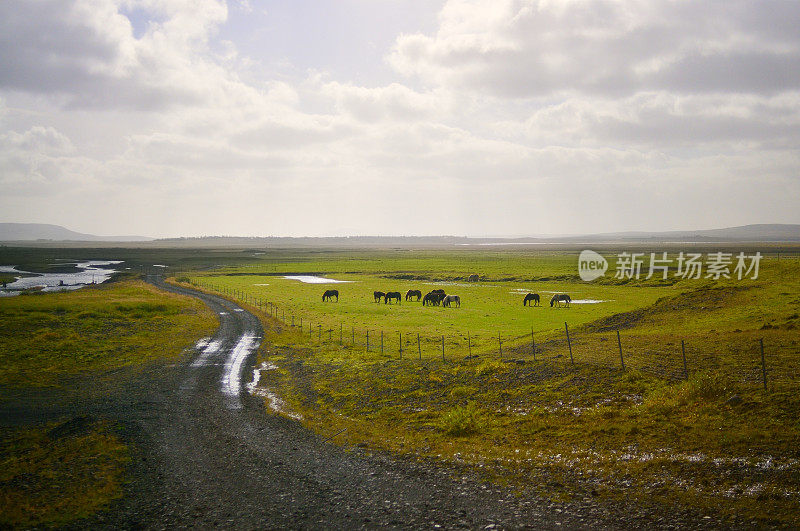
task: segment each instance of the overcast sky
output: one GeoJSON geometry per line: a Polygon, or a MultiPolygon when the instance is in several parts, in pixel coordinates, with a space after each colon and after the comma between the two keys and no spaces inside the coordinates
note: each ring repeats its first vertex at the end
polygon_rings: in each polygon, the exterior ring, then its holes
{"type": "Polygon", "coordinates": [[[109,235],[134,234],[157,237],[211,235],[522,235],[713,228],[754,223],[800,223],[800,2],[760,0],[677,1],[499,0],[230,0],[4,0],[0,2],[0,221],[54,223],[82,232],[109,235]]]}

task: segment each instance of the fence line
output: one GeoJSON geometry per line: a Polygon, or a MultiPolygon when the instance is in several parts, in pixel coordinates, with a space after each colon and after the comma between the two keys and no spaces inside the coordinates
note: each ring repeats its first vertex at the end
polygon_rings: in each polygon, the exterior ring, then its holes
{"type": "Polygon", "coordinates": [[[800,372],[800,349],[789,340],[789,344],[782,344],[779,337],[774,344],[765,346],[764,337],[744,339],[724,345],[728,351],[722,355],[704,348],[692,350],[686,339],[681,338],[679,348],[672,340],[654,346],[649,336],[635,336],[635,329],[626,329],[626,344],[624,349],[620,329],[608,330],[608,337],[602,332],[590,332],[576,336],[565,321],[563,338],[551,337],[537,343],[534,329],[528,334],[503,336],[499,330],[494,340],[489,334],[477,335],[468,330],[466,334],[416,333],[416,339],[413,334],[396,331],[398,339],[397,349],[386,348],[384,328],[351,326],[350,342],[345,342],[343,321],[339,323],[339,339],[335,340],[333,326],[316,323],[317,334],[313,334],[315,325],[290,311],[287,318],[286,309],[264,299],[227,287],[191,281],[193,285],[218,292],[256,307],[265,314],[300,332],[301,338],[307,331],[309,340],[347,350],[379,353],[384,356],[403,358],[403,352],[413,352],[416,345],[418,361],[436,359],[439,350],[442,362],[471,360],[478,357],[506,362],[567,363],[573,366],[577,363],[645,372],[670,379],[688,379],[693,371],[711,371],[737,377],[742,381],[768,389],[770,383],[796,381],[800,372]],[[773,356],[767,365],[769,349],[773,352],[793,351],[794,356],[773,356]],[[370,332],[380,335],[380,344],[370,343],[370,332]],[[616,335],[616,350],[611,346],[616,335]]]}

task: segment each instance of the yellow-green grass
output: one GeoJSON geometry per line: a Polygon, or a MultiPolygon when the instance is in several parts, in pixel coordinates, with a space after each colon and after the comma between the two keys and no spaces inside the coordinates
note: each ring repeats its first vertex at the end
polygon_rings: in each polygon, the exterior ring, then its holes
{"type": "Polygon", "coordinates": [[[217,326],[215,317],[200,301],[166,293],[140,281],[125,281],[63,293],[49,293],[0,298],[0,384],[7,386],[46,386],[56,384],[65,376],[105,371],[161,359],[173,359],[200,337],[210,334],[217,326]]]}
{"type": "Polygon", "coordinates": [[[5,434],[0,443],[0,527],[22,527],[63,524],[92,514],[104,507],[112,500],[121,496],[125,467],[130,458],[128,448],[105,422],[90,420],[75,429],[70,429],[70,423],[16,429],[5,434]]]}
{"type": "MultiPolygon", "coordinates": [[[[386,354],[336,346],[289,327],[268,331],[263,356],[279,368],[262,371],[261,384],[275,388],[311,427],[327,437],[347,429],[333,439],[342,444],[365,444],[393,452],[448,460],[476,467],[498,480],[538,489],[545,495],[561,498],[590,496],[631,497],[647,503],[687,506],[740,522],[797,526],[800,507],[800,403],[797,393],[798,332],[795,328],[800,310],[800,264],[794,260],[764,260],[759,280],[683,281],[667,287],[528,280],[538,292],[546,286],[576,293],[582,298],[615,299],[611,303],[561,310],[521,308],[521,298],[508,292],[525,282],[494,282],[502,287],[464,286],[465,293],[499,293],[503,295],[467,296],[460,311],[407,305],[389,308],[371,303],[372,286],[338,285],[340,292],[361,294],[353,303],[323,303],[318,300],[326,286],[298,284],[273,277],[234,276],[196,277],[195,282],[225,286],[306,312],[304,316],[332,324],[354,315],[373,324],[385,321],[385,329],[447,329],[471,301],[484,309],[455,323],[484,330],[533,315],[557,319],[542,325],[535,362],[524,336],[510,345],[503,360],[490,344],[477,358],[465,359],[466,347],[447,344],[448,361],[442,363],[435,349],[420,363],[413,348],[400,359],[395,350],[386,354]],[[762,390],[759,338],[765,343],[769,389],[762,390]],[[573,366],[562,329],[564,319],[572,325],[573,366]],[[620,331],[627,370],[622,371],[615,331],[620,331]],[[688,380],[682,370],[681,339],[686,343],[688,380]],[[491,312],[504,315],[493,321],[491,312]]],[[[399,281],[351,270],[334,278],[376,282],[401,290],[399,281]]],[[[329,272],[322,264],[308,264],[308,271],[329,272]]],[[[549,257],[543,258],[543,275],[547,277],[549,257]]]]}
{"type": "MultiPolygon", "coordinates": [[[[83,396],[97,397],[106,387],[90,385],[100,375],[113,386],[121,368],[136,370],[146,364],[175,359],[200,338],[209,335],[217,326],[216,316],[198,300],[166,293],[140,281],[124,281],[63,293],[24,295],[0,299],[0,386],[18,398],[48,386],[53,400],[80,401],[83,396]]],[[[122,495],[122,482],[130,451],[106,420],[75,417],[60,424],[26,426],[3,429],[0,443],[0,527],[50,526],[71,522],[94,513],[122,495]]]]}

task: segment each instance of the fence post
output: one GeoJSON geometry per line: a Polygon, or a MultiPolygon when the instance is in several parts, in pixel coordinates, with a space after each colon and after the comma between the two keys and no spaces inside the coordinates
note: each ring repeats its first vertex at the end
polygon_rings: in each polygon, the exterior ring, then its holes
{"type": "Polygon", "coordinates": [[[332,329],[330,329],[328,330],[329,334],[329,343],[332,343],[332,329]]]}
{"type": "Polygon", "coordinates": [[[617,334],[618,344],[622,369],[623,371],[625,370],[625,366],[622,348],[621,345],[620,333],[618,329],[616,332],[617,334]]]}
{"type": "Polygon", "coordinates": [[[767,391],[767,377],[765,365],[765,356],[764,351],[763,338],[759,339],[761,355],[762,365],[762,370],[763,382],[764,390],[767,391]]]}
{"type": "Polygon", "coordinates": [[[352,347],[355,347],[355,329],[356,328],[352,327],[352,347]]]}
{"type": "Polygon", "coordinates": [[[569,351],[570,355],[571,362],[574,366],[574,360],[572,352],[570,339],[568,330],[568,326],[566,322],[565,323],[565,328],[569,351]]]}
{"type": "Polygon", "coordinates": [[[381,332],[381,353],[383,356],[384,352],[384,334],[382,330],[381,332]]]}
{"type": "Polygon", "coordinates": [[[369,330],[367,330],[366,333],[366,351],[369,352],[369,330]]]}
{"type": "Polygon", "coordinates": [[[685,348],[685,344],[684,340],[681,340],[681,346],[682,352],[683,364],[685,379],[689,380],[688,379],[688,374],[686,356],[685,348]]]}
{"type": "Polygon", "coordinates": [[[532,327],[531,331],[531,335],[532,351],[534,361],[536,361],[535,348],[535,343],[533,327],[532,327]]]}
{"type": "Polygon", "coordinates": [[[417,337],[418,349],[419,360],[421,361],[421,349],[419,333],[417,333],[417,337]]]}
{"type": "Polygon", "coordinates": [[[445,352],[444,339],[444,335],[442,335],[441,338],[442,356],[443,363],[445,360],[445,352]]]}

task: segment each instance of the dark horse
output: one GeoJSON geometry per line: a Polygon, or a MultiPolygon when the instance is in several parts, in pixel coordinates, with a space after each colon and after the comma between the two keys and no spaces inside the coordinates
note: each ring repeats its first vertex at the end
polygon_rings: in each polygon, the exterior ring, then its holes
{"type": "Polygon", "coordinates": [[[565,302],[565,305],[568,309],[570,304],[571,299],[569,295],[565,294],[556,294],[551,298],[550,305],[552,307],[557,304],[557,307],[561,307],[561,301],[565,302]]]}
{"type": "Polygon", "coordinates": [[[422,294],[420,290],[408,290],[405,296],[405,300],[408,301],[413,297],[416,297],[416,301],[420,300],[422,296],[422,294]]]}
{"type": "Polygon", "coordinates": [[[374,291],[374,302],[379,303],[381,299],[381,298],[385,297],[386,294],[384,292],[380,291],[374,291]]]}
{"type": "Polygon", "coordinates": [[[428,305],[439,306],[442,300],[446,297],[444,290],[440,289],[433,290],[424,296],[423,300],[423,306],[428,305]]]}
{"type": "Polygon", "coordinates": [[[453,303],[458,307],[460,307],[460,297],[456,295],[446,295],[442,300],[442,307],[451,307],[451,303],[453,303]]]}
{"type": "Polygon", "coordinates": [[[540,296],[537,294],[531,293],[529,293],[524,297],[523,306],[530,305],[531,301],[533,301],[535,306],[539,306],[540,302],[540,296]]]}
{"type": "Polygon", "coordinates": [[[338,302],[339,293],[338,290],[329,290],[325,291],[322,297],[323,302],[327,300],[330,301],[334,297],[336,297],[336,301],[338,302]]]}
{"type": "Polygon", "coordinates": [[[384,303],[387,304],[391,302],[392,300],[396,299],[399,304],[402,300],[402,296],[400,292],[387,292],[384,299],[384,303]]]}

